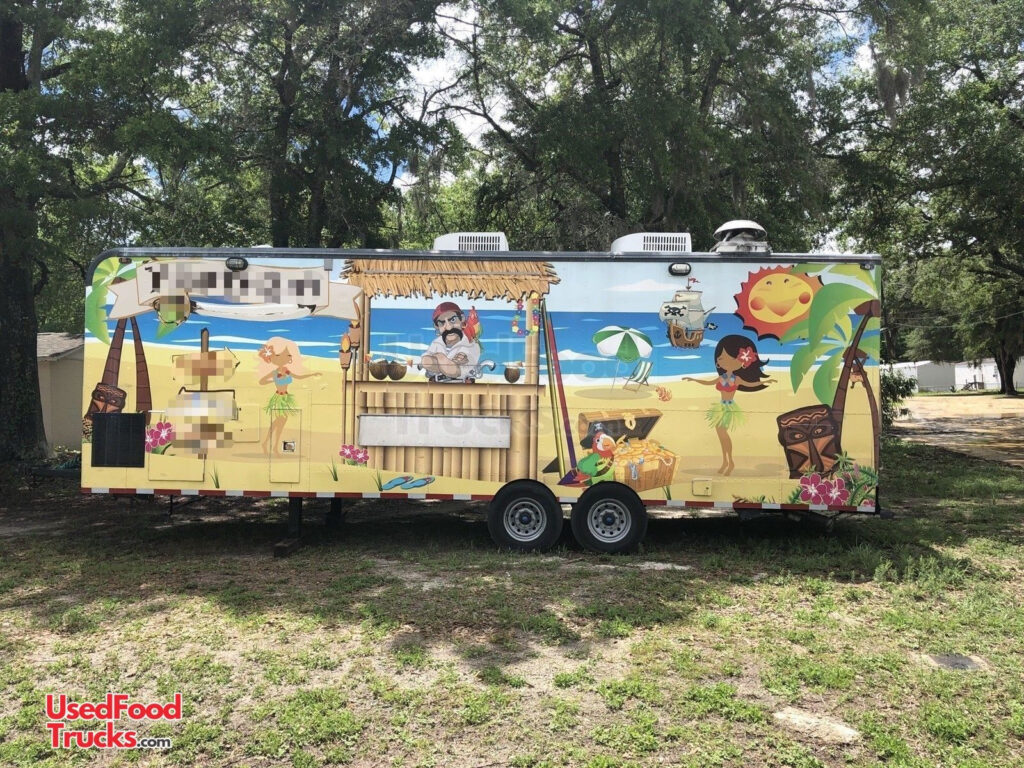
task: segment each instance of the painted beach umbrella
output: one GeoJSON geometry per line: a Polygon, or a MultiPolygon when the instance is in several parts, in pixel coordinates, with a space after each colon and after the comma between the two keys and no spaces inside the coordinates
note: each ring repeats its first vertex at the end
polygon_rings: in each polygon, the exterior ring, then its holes
{"type": "Polygon", "coordinates": [[[640,358],[646,358],[651,355],[653,346],[649,337],[641,331],[631,328],[613,325],[602,328],[595,333],[592,340],[596,344],[598,352],[603,355],[617,358],[623,362],[633,362],[640,358]]]}

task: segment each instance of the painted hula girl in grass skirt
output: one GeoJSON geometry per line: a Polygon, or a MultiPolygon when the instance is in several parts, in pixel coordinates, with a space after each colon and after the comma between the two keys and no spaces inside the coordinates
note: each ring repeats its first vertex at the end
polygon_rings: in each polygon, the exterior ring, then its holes
{"type": "Polygon", "coordinates": [[[706,415],[707,422],[716,430],[721,446],[723,461],[718,473],[729,476],[735,467],[732,452],[732,440],[728,433],[745,423],[745,416],[735,401],[735,395],[738,390],[757,391],[765,389],[769,383],[775,383],[775,379],[769,378],[762,370],[767,361],[762,361],[753,342],[741,335],[727,335],[720,340],[715,348],[714,357],[718,375],[715,379],[704,380],[683,376],[682,381],[690,381],[709,386],[714,385],[721,394],[721,399],[707,410],[706,415]]]}
{"type": "Polygon", "coordinates": [[[259,384],[267,384],[272,382],[275,386],[275,391],[264,410],[271,418],[271,423],[266,436],[262,442],[263,452],[269,454],[272,446],[275,456],[280,453],[281,438],[288,416],[292,413],[298,411],[298,406],[294,395],[288,393],[288,386],[292,381],[322,375],[318,372],[304,373],[301,354],[295,342],[281,337],[272,337],[258,352],[259,359],[258,370],[259,384]]]}

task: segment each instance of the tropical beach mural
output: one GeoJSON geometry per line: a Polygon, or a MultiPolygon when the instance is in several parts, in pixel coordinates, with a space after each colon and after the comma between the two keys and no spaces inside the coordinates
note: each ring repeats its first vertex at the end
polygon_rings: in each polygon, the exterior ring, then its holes
{"type": "Polygon", "coordinates": [[[878,269],[850,261],[757,263],[694,261],[689,275],[673,277],[660,261],[636,261],[614,272],[598,262],[521,259],[402,259],[400,254],[378,258],[282,259],[253,257],[237,272],[212,253],[204,258],[107,259],[97,266],[87,298],[87,383],[83,397],[87,485],[119,488],[180,487],[324,492],[410,492],[492,494],[513,479],[532,479],[569,498],[606,481],[622,482],[648,500],[713,499],[864,505],[873,499],[877,462],[878,269]],[[136,440],[129,456],[110,459],[107,443],[123,432],[136,440]],[[107,414],[101,437],[90,428],[97,414],[107,414]],[[143,415],[139,426],[117,415],[143,415]]]}

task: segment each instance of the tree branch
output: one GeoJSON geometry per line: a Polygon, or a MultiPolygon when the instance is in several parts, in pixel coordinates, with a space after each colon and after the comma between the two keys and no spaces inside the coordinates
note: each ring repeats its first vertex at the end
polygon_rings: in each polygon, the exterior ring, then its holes
{"type": "Polygon", "coordinates": [[[48,265],[42,260],[38,258],[34,259],[35,264],[39,267],[40,273],[39,279],[35,283],[33,287],[33,295],[38,297],[48,283],[50,272],[48,265]]]}

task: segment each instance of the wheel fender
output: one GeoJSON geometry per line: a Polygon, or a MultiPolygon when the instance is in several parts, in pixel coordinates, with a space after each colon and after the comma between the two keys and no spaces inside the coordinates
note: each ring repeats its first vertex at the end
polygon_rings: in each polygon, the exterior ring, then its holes
{"type": "Polygon", "coordinates": [[[508,496],[524,490],[528,490],[534,492],[545,495],[556,507],[561,508],[561,505],[552,491],[544,484],[534,480],[526,479],[522,479],[509,482],[500,489],[490,502],[490,507],[495,508],[504,503],[508,496]]]}
{"type": "Polygon", "coordinates": [[[606,495],[610,490],[614,489],[631,497],[638,507],[646,511],[646,507],[641,499],[634,489],[624,484],[613,481],[603,481],[588,488],[573,505],[574,507],[578,504],[590,504],[593,497],[600,497],[606,495]]]}

